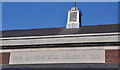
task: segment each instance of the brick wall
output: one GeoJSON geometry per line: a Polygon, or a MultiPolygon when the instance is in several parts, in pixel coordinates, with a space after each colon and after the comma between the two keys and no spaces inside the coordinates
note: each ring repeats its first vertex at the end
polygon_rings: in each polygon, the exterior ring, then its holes
{"type": "Polygon", "coordinates": [[[118,63],[119,62],[120,64],[120,56],[119,58],[120,54],[120,50],[105,50],[105,63],[118,63]]]}
{"type": "Polygon", "coordinates": [[[9,64],[10,53],[0,53],[0,64],[9,64]]]}

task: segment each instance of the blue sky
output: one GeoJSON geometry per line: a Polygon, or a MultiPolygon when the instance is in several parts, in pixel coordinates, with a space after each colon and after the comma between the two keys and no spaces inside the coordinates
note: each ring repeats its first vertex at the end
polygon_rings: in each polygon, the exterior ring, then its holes
{"type": "MultiPolygon", "coordinates": [[[[71,9],[74,5],[74,3],[72,2],[3,2],[2,5],[2,30],[7,30],[24,29],[29,29],[46,28],[64,27],[65,27],[67,22],[67,11],[71,9]]],[[[99,25],[114,24],[118,24],[118,3],[116,2],[77,2],[77,6],[81,11],[83,15],[82,16],[82,24],[83,26],[94,25],[99,25]]]]}

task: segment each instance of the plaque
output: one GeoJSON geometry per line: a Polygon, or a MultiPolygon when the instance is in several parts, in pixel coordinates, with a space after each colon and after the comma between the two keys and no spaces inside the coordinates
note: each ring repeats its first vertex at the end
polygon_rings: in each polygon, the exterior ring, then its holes
{"type": "Polygon", "coordinates": [[[81,49],[79,50],[75,49],[77,50],[73,49],[75,50],[47,50],[33,51],[15,52],[11,52],[10,59],[10,64],[43,64],[50,63],[48,64],[53,63],[105,63],[105,50],[81,50],[81,49]]]}

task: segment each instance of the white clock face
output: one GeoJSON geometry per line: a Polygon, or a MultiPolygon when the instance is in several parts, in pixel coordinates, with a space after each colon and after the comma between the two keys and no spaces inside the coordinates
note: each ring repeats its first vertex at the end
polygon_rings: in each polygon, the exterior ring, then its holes
{"type": "Polygon", "coordinates": [[[77,22],[77,12],[71,12],[70,15],[70,22],[77,22]]]}

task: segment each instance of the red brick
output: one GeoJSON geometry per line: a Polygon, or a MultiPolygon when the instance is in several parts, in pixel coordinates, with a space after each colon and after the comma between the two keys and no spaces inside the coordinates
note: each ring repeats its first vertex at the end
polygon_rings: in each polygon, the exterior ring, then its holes
{"type": "Polygon", "coordinates": [[[9,64],[10,53],[0,53],[0,64],[9,64]]]}
{"type": "Polygon", "coordinates": [[[119,54],[120,56],[120,50],[106,50],[105,53],[105,63],[119,63],[120,59],[119,54]]]}

